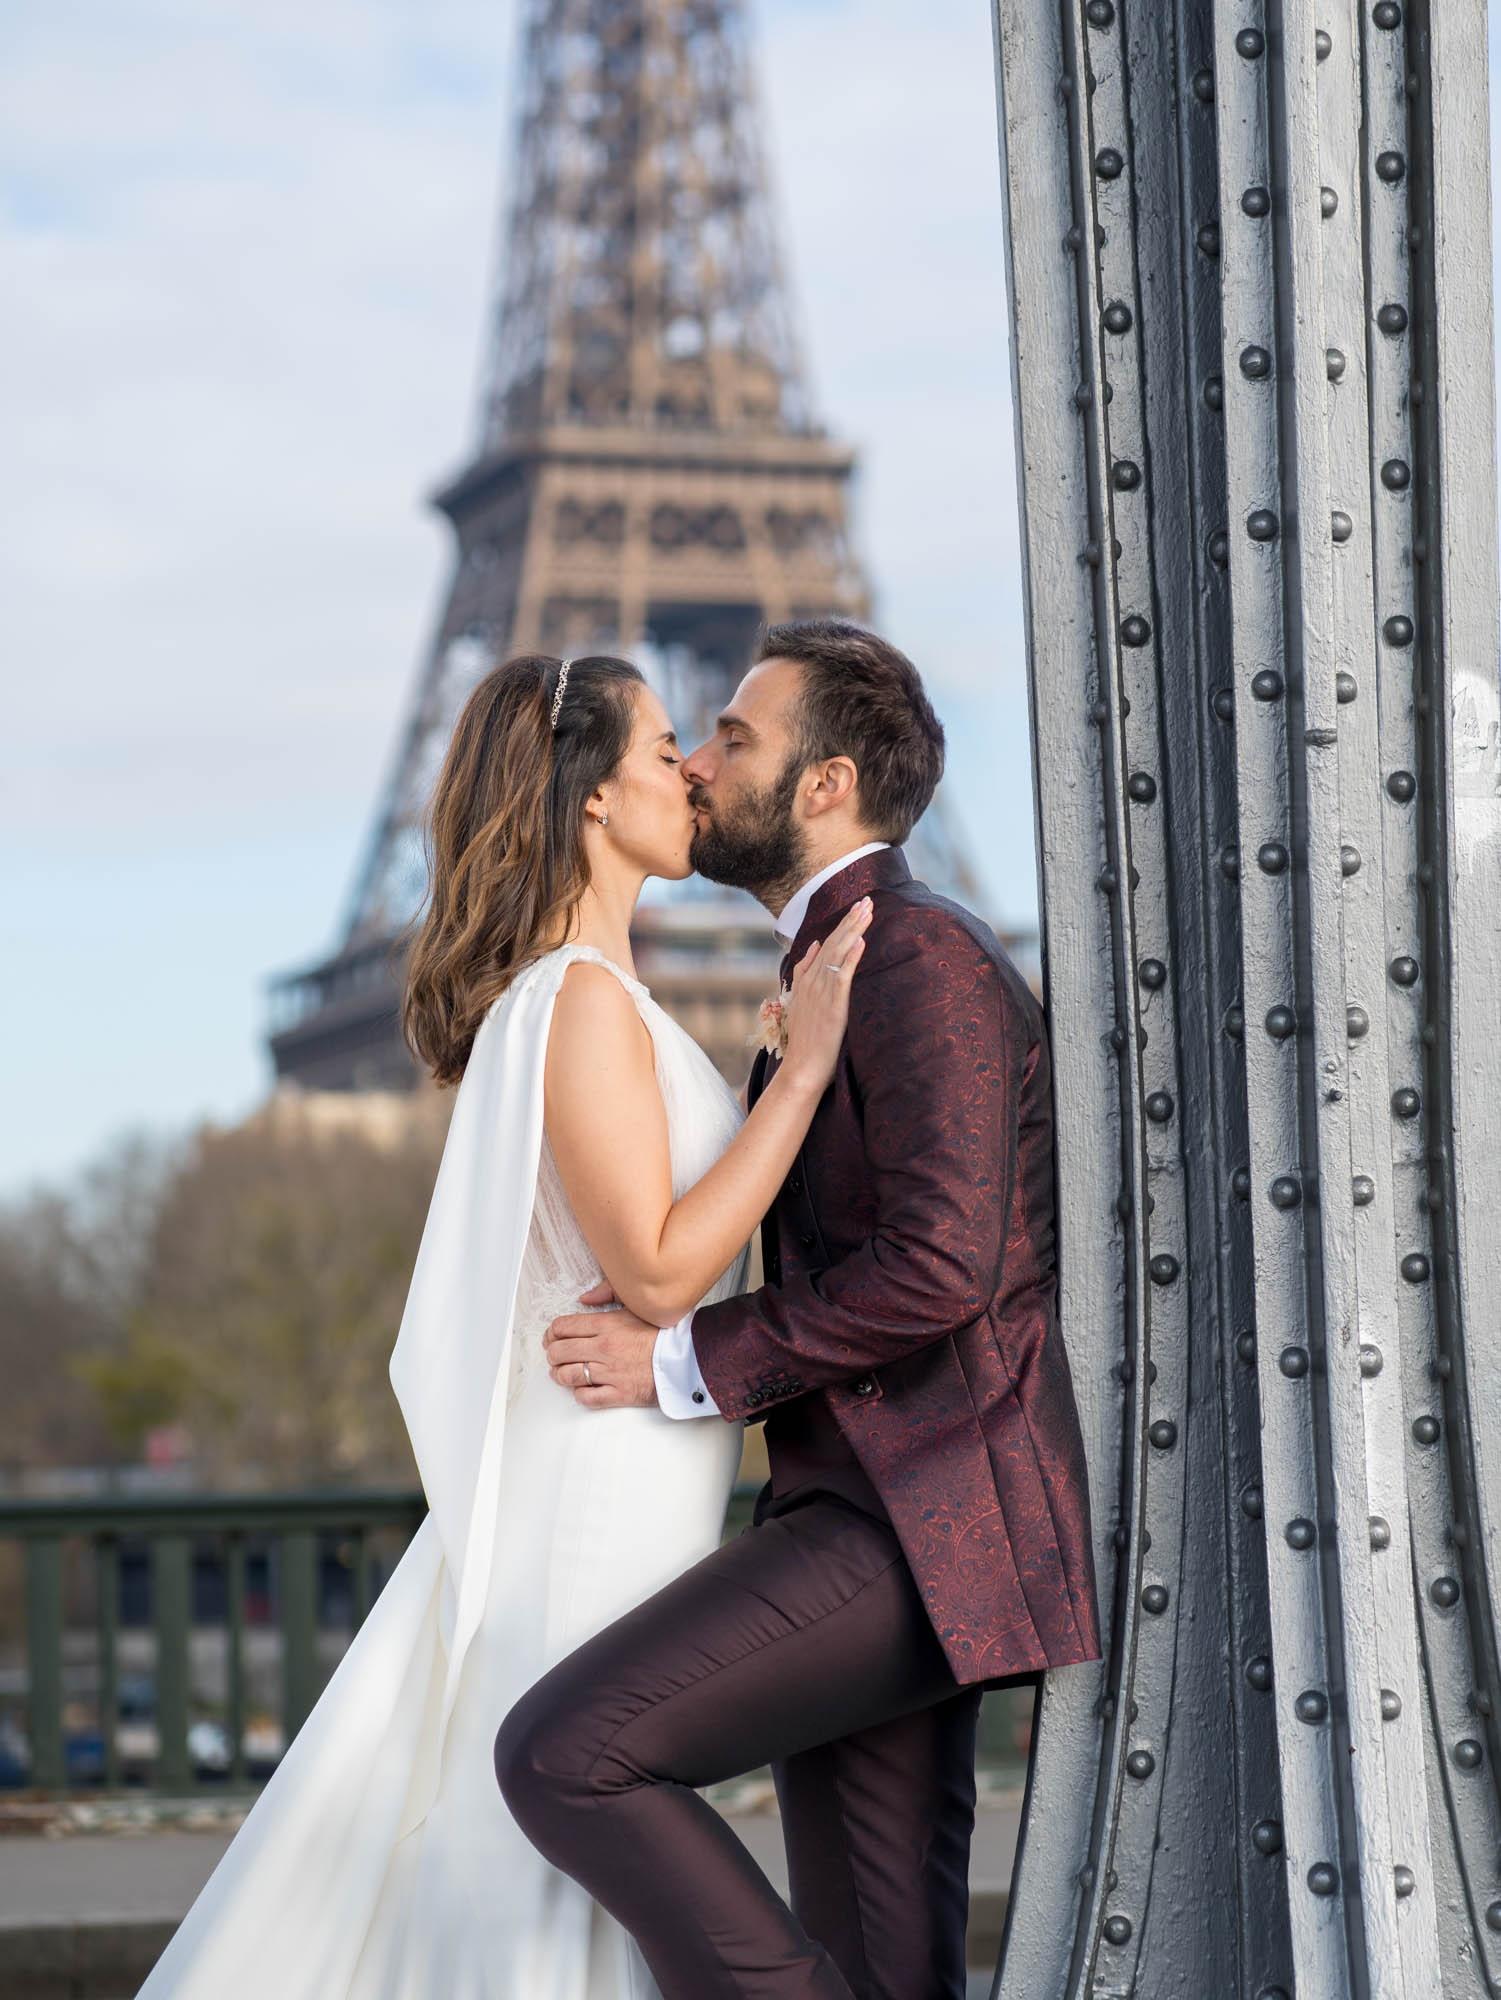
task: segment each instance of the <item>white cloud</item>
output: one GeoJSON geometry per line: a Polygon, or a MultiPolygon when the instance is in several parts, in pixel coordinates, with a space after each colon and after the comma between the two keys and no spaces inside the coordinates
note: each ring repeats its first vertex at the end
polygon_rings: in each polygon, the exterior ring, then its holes
{"type": "MultiPolygon", "coordinates": [[[[32,1051],[11,1102],[0,1178],[57,1170],[126,1119],[234,1112],[260,1091],[259,982],[329,942],[446,570],[447,540],[418,497],[463,457],[470,433],[506,133],[512,8],[489,0],[221,0],[15,0],[0,72],[0,239],[8,303],[0,330],[0,420],[7,438],[0,533],[0,639],[7,668],[0,815],[29,858],[11,902],[13,956],[45,981],[9,983],[7,1046],[32,1051]]],[[[1032,868],[997,172],[985,9],[914,9],[904,0],[774,0],[760,22],[761,71],[780,210],[818,408],[863,453],[860,522],[885,624],[925,665],[955,729],[955,782],[1009,915],[1029,908],[1032,868]]]]}

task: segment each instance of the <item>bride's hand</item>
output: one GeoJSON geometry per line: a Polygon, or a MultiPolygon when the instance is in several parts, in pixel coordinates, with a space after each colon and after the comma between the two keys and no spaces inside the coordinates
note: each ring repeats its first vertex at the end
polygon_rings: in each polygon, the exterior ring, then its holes
{"type": "Polygon", "coordinates": [[[872,900],[867,896],[853,906],[826,940],[812,945],[793,971],[787,1019],[788,1043],[780,1074],[821,1096],[832,1079],[847,1025],[851,982],[864,949],[864,933],[872,918],[872,900]]]}

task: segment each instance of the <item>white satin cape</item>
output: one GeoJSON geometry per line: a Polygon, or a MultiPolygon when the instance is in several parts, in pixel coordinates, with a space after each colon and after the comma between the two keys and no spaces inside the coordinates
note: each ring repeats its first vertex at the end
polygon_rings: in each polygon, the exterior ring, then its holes
{"type": "MultiPolygon", "coordinates": [[[[669,1124],[675,1196],[706,1172],[740,1125],[740,1105],[702,1051],[639,985],[589,947],[567,946],[526,967],[484,1018],[460,1085],[389,1370],[430,1510],[308,1717],[140,1992],[138,2000],[581,2000],[653,2000],[655,1990],[633,1945],[578,1886],[546,1866],[507,1816],[486,1751],[505,1709],[530,1681],[539,1640],[496,1653],[494,1639],[535,1618],[568,1651],[592,1615],[607,1622],[717,1544],[744,1427],[715,1418],[674,1422],[657,1410],[587,1411],[535,1367],[510,1418],[528,1425],[500,1518],[515,1310],[543,1153],[543,1072],[552,1009],[564,971],[577,957],[608,965],[632,994],[653,1039],[669,1124]],[[468,1687],[463,1754],[444,1757],[467,1656],[484,1619],[490,1653],[468,1687]],[[610,1521],[627,1526],[604,1585],[583,1566],[610,1521]],[[436,1842],[418,1834],[443,1792],[446,1812],[436,1842]],[[566,1601],[568,1619],[544,1607],[566,1601]]],[[[744,1285],[743,1255],[707,1296],[722,1297],[744,1285]]]]}

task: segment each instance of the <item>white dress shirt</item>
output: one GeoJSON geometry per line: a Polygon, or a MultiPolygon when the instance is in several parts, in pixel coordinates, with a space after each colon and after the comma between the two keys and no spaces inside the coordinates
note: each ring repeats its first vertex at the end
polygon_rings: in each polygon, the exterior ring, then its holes
{"type": "MultiPolygon", "coordinates": [[[[660,1330],[653,1349],[653,1373],[659,1407],[670,1417],[681,1418],[721,1414],[702,1377],[692,1343],[691,1332],[693,1313],[688,1313],[672,1327],[660,1330]]],[[[860,859],[891,845],[885,841],[872,841],[840,857],[806,881],[782,909],[775,922],[773,934],[785,952],[796,939],[814,894],[830,879],[860,859]]]]}

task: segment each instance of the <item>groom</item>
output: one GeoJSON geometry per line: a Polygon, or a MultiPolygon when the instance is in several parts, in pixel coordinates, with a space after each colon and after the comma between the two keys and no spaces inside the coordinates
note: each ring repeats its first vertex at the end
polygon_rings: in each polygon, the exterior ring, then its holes
{"type": "MultiPolygon", "coordinates": [[[[819,620],[770,628],[712,738],[684,763],[698,822],[692,859],[709,879],[750,889],[774,915],[789,969],[865,893],[875,899],[838,1070],[762,1230],[766,1284],[660,1331],[623,1310],[560,1318],[546,1336],[552,1376],[594,1407],[659,1404],[669,1417],[764,1421],[770,1473],[749,1528],[561,1661],[509,1713],[495,1741],[496,1772],[510,1810],[548,1860],[583,1884],[637,1939],[666,2000],[961,2000],[980,1693],[1100,1656],[1084,1455],[1055,1298],[1050,1060],[1039,1004],[986,925],[913,879],[900,849],[942,775],[944,736],[914,667],[898,650],[857,625],[819,620]],[[792,1887],[790,1910],[696,1788],[770,1764],[778,1791],[792,1887]]],[[[763,1051],[751,1071],[752,1103],[779,1059],[763,1051]]]]}

